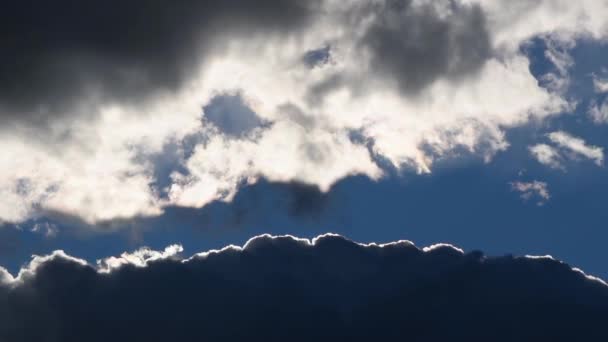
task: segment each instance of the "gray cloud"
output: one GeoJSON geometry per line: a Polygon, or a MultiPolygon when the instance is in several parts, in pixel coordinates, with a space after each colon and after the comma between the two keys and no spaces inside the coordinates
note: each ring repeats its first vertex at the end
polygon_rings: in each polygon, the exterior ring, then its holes
{"type": "MultiPolygon", "coordinates": [[[[20,2],[11,4],[0,15],[3,49],[0,62],[0,122],[5,126],[46,127],[60,116],[76,112],[78,117],[91,117],[95,115],[94,103],[102,102],[131,103],[164,93],[178,91],[189,78],[195,68],[224,43],[236,38],[250,38],[256,34],[284,34],[303,27],[316,13],[313,9],[319,1],[303,3],[291,0],[266,0],[254,2],[237,0],[221,1],[187,1],[172,5],[162,1],[131,1],[127,4],[115,1],[78,3],[62,0],[51,4],[20,2]]],[[[379,6],[365,6],[355,17],[373,16],[373,22],[359,43],[360,47],[372,53],[372,68],[385,77],[395,78],[400,88],[408,94],[415,93],[438,78],[458,79],[477,70],[489,56],[490,45],[484,15],[478,6],[451,3],[450,14],[444,17],[430,5],[415,6],[409,1],[385,1],[379,6]]],[[[308,51],[302,60],[311,67],[329,60],[330,45],[324,48],[308,51]]],[[[330,91],[337,85],[335,76],[314,91],[330,91]]],[[[351,17],[345,24],[358,22],[351,17]]]]}
{"type": "Polygon", "coordinates": [[[340,74],[333,74],[328,77],[321,80],[312,85],[308,90],[306,99],[310,106],[318,106],[322,105],[324,100],[325,96],[336,90],[337,90],[349,84],[348,83],[344,75],[340,74]]]}
{"type": "MultiPolygon", "coordinates": [[[[360,71],[331,73],[310,87],[307,96],[308,103],[313,106],[321,104],[327,95],[342,88],[348,88],[352,94],[357,96],[373,91],[369,85],[371,80],[396,86],[403,96],[415,97],[434,82],[441,79],[453,82],[458,82],[477,73],[492,56],[492,45],[485,14],[478,4],[465,4],[459,1],[441,2],[414,2],[410,0],[385,0],[376,2],[368,2],[353,6],[338,17],[343,26],[363,30],[361,34],[355,36],[355,45],[361,65],[360,69],[369,71],[363,76],[355,74],[360,71]],[[369,57],[369,65],[364,63],[369,57]]],[[[310,67],[312,62],[325,56],[325,50],[312,50],[305,55],[305,60],[310,67]]]]}
{"type": "Polygon", "coordinates": [[[235,247],[198,255],[185,261],[175,255],[182,249],[175,245],[161,253],[145,250],[100,262],[109,273],[102,274],[95,268],[60,252],[37,259],[15,280],[0,269],[0,339],[6,342],[47,341],[161,341],[240,340],[253,337],[262,340],[318,341],[339,340],[365,341],[383,339],[442,341],[451,339],[481,341],[567,341],[606,338],[605,321],[608,316],[608,286],[548,257],[486,257],[480,252],[464,253],[446,244],[420,249],[405,241],[384,245],[359,245],[339,236],[327,235],[311,241],[287,237],[260,236],[249,241],[243,248],[235,247]]]}
{"type": "Polygon", "coordinates": [[[156,0],[76,2],[62,0],[51,2],[13,2],[5,7],[0,15],[0,34],[3,49],[0,55],[0,124],[34,127],[46,126],[67,113],[78,112],[78,117],[93,116],[95,109],[89,105],[102,101],[130,103],[163,93],[179,90],[197,65],[224,43],[238,36],[250,38],[257,34],[284,34],[302,26],[312,17],[316,1],[304,3],[290,0],[243,1],[239,0],[205,1],[183,1],[172,3],[156,0]]]}

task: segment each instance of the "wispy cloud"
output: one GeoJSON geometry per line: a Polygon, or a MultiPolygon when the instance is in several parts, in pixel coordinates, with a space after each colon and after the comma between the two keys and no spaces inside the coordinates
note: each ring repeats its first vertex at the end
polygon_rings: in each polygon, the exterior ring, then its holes
{"type": "Polygon", "coordinates": [[[593,122],[597,124],[603,124],[608,123],[608,99],[603,100],[605,101],[599,103],[595,101],[591,103],[588,110],[588,114],[593,122]]]}
{"type": "Polygon", "coordinates": [[[529,148],[531,154],[535,157],[537,161],[552,168],[563,169],[562,161],[561,163],[562,158],[557,148],[551,146],[546,144],[537,144],[529,148]]]}
{"type": "Polygon", "coordinates": [[[553,132],[548,135],[549,139],[568,153],[568,152],[574,155],[574,157],[580,156],[591,160],[599,166],[603,166],[604,156],[603,149],[604,148],[587,144],[582,138],[579,138],[562,131],[556,131],[558,132],[553,132]]]}
{"type": "Polygon", "coordinates": [[[544,205],[551,197],[549,192],[547,183],[545,182],[533,180],[535,181],[527,182],[516,181],[511,183],[512,190],[520,193],[520,197],[526,201],[527,201],[533,198],[537,198],[536,204],[540,206],[544,205]]]}
{"type": "Polygon", "coordinates": [[[604,162],[604,155],[603,148],[601,147],[588,144],[581,138],[573,136],[563,131],[557,131],[548,134],[547,136],[554,146],[543,143],[537,144],[529,147],[530,152],[538,162],[553,168],[565,170],[564,161],[567,160],[575,161],[584,158],[592,161],[598,166],[602,166],[604,162]]]}
{"type": "Polygon", "coordinates": [[[598,93],[604,93],[608,92],[608,69],[604,68],[601,70],[601,74],[593,73],[592,75],[592,79],[594,87],[595,92],[598,93]]]}

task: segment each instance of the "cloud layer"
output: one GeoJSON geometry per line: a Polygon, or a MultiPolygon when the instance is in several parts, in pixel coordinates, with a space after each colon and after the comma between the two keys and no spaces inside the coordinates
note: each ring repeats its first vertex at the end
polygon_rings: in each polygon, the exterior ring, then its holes
{"type": "Polygon", "coordinates": [[[158,214],[169,205],[200,207],[214,200],[230,200],[241,185],[264,177],[270,181],[306,183],[327,191],[336,181],[353,174],[364,174],[375,180],[384,175],[380,160],[394,168],[431,172],[435,162],[464,150],[488,160],[509,146],[503,130],[567,111],[573,107],[560,88],[542,87],[530,72],[530,61],[520,48],[537,36],[553,43],[552,59],[561,73],[555,77],[567,79],[567,50],[578,38],[605,39],[608,5],[601,1],[519,1],[508,5],[492,1],[398,0],[343,1],[327,0],[303,3],[289,0],[267,0],[254,4],[242,0],[206,2],[188,1],[174,7],[159,1],[68,6],[68,3],[11,5],[1,16],[7,53],[0,69],[0,139],[5,157],[0,162],[0,221],[19,222],[50,212],[76,216],[90,223],[158,214]]]}
{"type": "Polygon", "coordinates": [[[240,340],[251,336],[267,340],[363,340],[388,338],[433,341],[443,341],[448,338],[501,341],[574,340],[606,337],[604,323],[608,315],[608,285],[549,257],[486,257],[480,252],[465,253],[450,245],[437,245],[421,249],[406,241],[380,245],[359,245],[336,235],[325,235],[311,241],[289,237],[260,236],[252,239],[242,248],[233,246],[196,255],[188,259],[178,259],[179,246],[171,246],[163,252],[144,250],[100,261],[97,269],[80,260],[58,252],[46,257],[37,257],[14,279],[7,272],[0,272],[0,339],[7,342],[44,341],[129,341],[134,340],[161,341],[240,340]]]}
{"type": "Polygon", "coordinates": [[[277,34],[295,29],[304,24],[312,14],[311,8],[295,1],[265,0],[255,5],[246,1],[187,1],[171,5],[161,1],[132,1],[126,4],[116,1],[97,1],[87,4],[61,0],[52,4],[20,2],[7,7],[1,17],[5,53],[1,57],[0,107],[2,111],[0,119],[3,126],[53,124],[58,116],[70,114],[79,116],[96,113],[95,106],[107,101],[136,102],[143,98],[179,90],[189,78],[189,74],[207,59],[215,55],[222,45],[234,35],[277,34]]]}

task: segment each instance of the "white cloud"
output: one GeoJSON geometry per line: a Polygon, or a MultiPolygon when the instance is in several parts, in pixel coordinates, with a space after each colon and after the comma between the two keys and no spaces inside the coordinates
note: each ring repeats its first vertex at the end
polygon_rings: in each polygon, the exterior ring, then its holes
{"type": "Polygon", "coordinates": [[[608,70],[604,68],[600,71],[602,71],[602,76],[599,75],[595,73],[592,74],[592,79],[594,87],[595,92],[598,93],[607,93],[608,91],[608,76],[605,75],[608,74],[608,70]]]}
{"type": "MultiPolygon", "coordinates": [[[[139,215],[157,215],[166,204],[201,207],[213,200],[230,200],[243,181],[255,182],[261,176],[278,181],[300,181],[315,184],[325,191],[338,180],[351,174],[364,174],[376,179],[382,176],[367,147],[352,141],[350,134],[356,130],[369,142],[371,152],[382,156],[398,167],[413,167],[422,172],[432,172],[433,162],[457,148],[464,148],[489,160],[495,153],[509,147],[502,130],[569,110],[569,104],[557,89],[543,89],[530,72],[530,60],[518,49],[527,39],[543,34],[561,47],[548,52],[564,75],[572,62],[562,46],[576,37],[584,35],[598,39],[606,37],[607,6],[601,1],[510,1],[462,0],[463,3],[480,3],[487,15],[493,53],[476,74],[458,81],[438,78],[416,96],[404,96],[394,85],[379,77],[361,53],[357,42],[367,20],[354,28],[336,19],[361,3],[327,0],[327,15],[319,18],[297,39],[281,41],[270,39],[232,40],[224,52],[191,74],[198,76],[181,92],[164,96],[138,107],[111,104],[90,110],[100,111],[99,119],[93,123],[72,122],[66,129],[71,135],[60,142],[50,138],[44,143],[27,140],[28,132],[4,132],[0,139],[4,155],[0,162],[0,221],[20,222],[48,210],[76,216],[90,223],[139,215]],[[272,124],[245,137],[232,137],[200,124],[201,109],[218,91],[242,91],[257,116],[272,124]],[[155,180],[151,162],[139,156],[160,153],[166,141],[179,141],[192,132],[206,136],[183,161],[186,172],[173,172],[168,200],[161,197],[152,185],[155,180]],[[310,103],[309,89],[334,75],[344,75],[344,85],[331,92],[321,101],[310,103]],[[304,53],[326,43],[331,46],[329,63],[310,69],[300,61],[304,53]]],[[[553,141],[562,148],[600,163],[604,161],[601,148],[586,145],[583,141],[558,135],[553,141]]],[[[553,147],[543,144],[531,147],[531,152],[544,164],[560,168],[560,155],[553,147]]]]}
{"type": "Polygon", "coordinates": [[[544,144],[538,144],[530,147],[529,149],[531,153],[540,163],[556,169],[563,169],[562,161],[561,163],[562,158],[558,150],[550,145],[544,144]]]}
{"type": "Polygon", "coordinates": [[[523,182],[517,181],[511,183],[512,190],[516,191],[520,193],[521,198],[527,201],[534,197],[538,199],[536,203],[540,206],[544,205],[551,197],[549,192],[547,183],[535,180],[531,182],[523,182]]]}
{"type": "Polygon", "coordinates": [[[470,0],[470,2],[482,4],[488,14],[495,33],[495,45],[516,49],[521,42],[538,35],[551,35],[568,39],[584,35],[594,39],[604,39],[608,31],[608,24],[605,19],[608,15],[608,3],[604,0],[581,0],[577,1],[563,0],[540,0],[536,1],[522,0],[501,1],[489,0],[470,0]]]}
{"type": "Polygon", "coordinates": [[[549,139],[563,149],[577,156],[581,156],[591,160],[599,166],[602,166],[604,159],[603,148],[597,146],[589,145],[582,139],[571,135],[562,131],[558,131],[549,134],[549,139]]]}
{"type": "Polygon", "coordinates": [[[131,253],[127,252],[122,253],[119,257],[110,257],[96,261],[99,272],[104,273],[108,273],[125,265],[133,265],[137,267],[146,267],[149,262],[172,258],[176,256],[184,250],[181,245],[170,245],[163,250],[165,251],[157,251],[147,248],[141,248],[131,253]]]}
{"type": "Polygon", "coordinates": [[[589,107],[588,114],[591,118],[594,123],[599,124],[603,124],[608,123],[608,98],[599,104],[596,102],[592,102],[589,107]]]}

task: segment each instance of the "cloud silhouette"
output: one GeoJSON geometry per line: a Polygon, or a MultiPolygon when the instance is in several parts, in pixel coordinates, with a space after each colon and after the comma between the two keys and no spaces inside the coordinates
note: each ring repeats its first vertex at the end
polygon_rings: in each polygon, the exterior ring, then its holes
{"type": "Polygon", "coordinates": [[[305,341],[316,340],[361,340],[398,339],[418,341],[470,340],[477,341],[569,341],[608,337],[604,324],[608,315],[608,288],[606,284],[549,257],[486,257],[480,252],[465,253],[449,245],[436,245],[421,250],[406,240],[382,245],[361,245],[335,235],[324,235],[312,240],[264,235],[252,239],[242,247],[231,246],[182,259],[177,256],[179,246],[172,246],[164,252],[141,251],[101,261],[99,265],[115,265],[106,273],[60,251],[46,257],[37,257],[15,278],[0,270],[0,341],[163,341],[240,340],[244,339],[305,341]]]}

